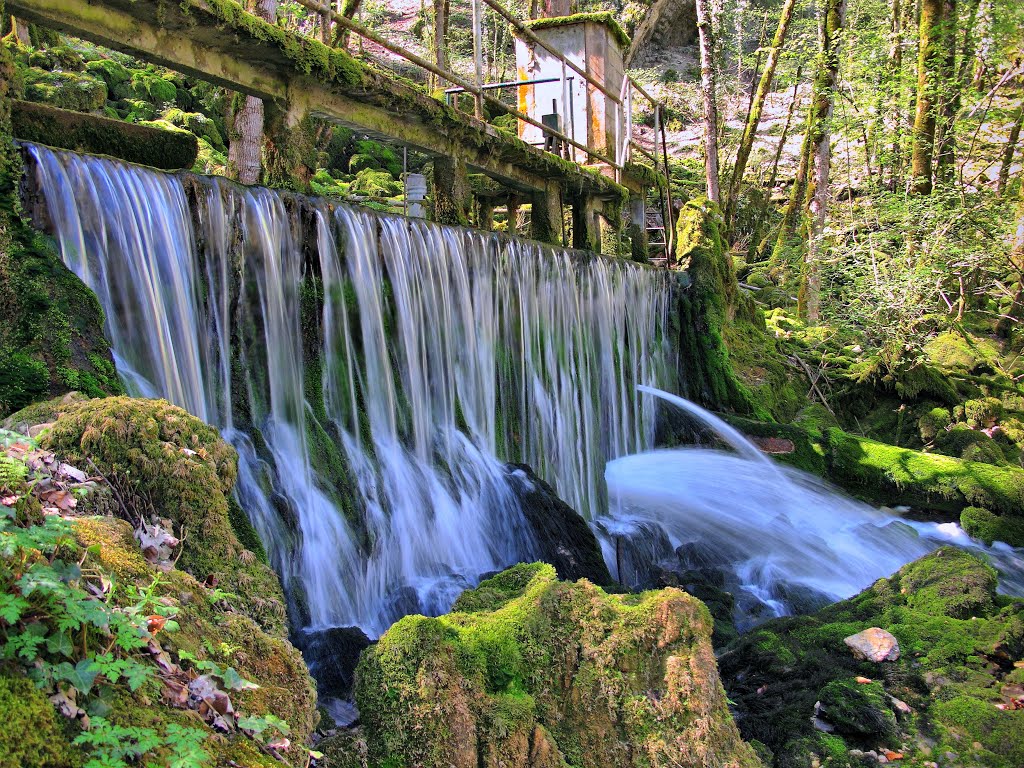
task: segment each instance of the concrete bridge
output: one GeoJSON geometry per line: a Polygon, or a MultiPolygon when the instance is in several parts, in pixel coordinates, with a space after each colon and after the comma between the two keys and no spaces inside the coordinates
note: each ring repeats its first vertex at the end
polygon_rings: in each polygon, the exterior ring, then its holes
{"type": "Polygon", "coordinates": [[[451,172],[479,171],[532,205],[532,236],[550,242],[562,229],[562,205],[573,206],[573,246],[598,250],[600,243],[599,213],[617,219],[627,198],[638,200],[654,176],[647,167],[626,165],[617,183],[598,172],[544,151],[431,97],[415,86],[358,62],[346,52],[261,21],[227,0],[7,0],[7,9],[16,16],[266,101],[284,111],[288,124],[295,124],[309,114],[401,146],[406,146],[433,156],[451,172]]]}

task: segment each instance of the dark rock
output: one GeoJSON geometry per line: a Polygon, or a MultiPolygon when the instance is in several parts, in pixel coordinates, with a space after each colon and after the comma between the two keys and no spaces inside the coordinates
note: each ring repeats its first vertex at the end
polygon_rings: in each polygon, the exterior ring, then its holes
{"type": "Polygon", "coordinates": [[[557,495],[551,486],[536,476],[528,465],[520,464],[509,464],[509,471],[525,517],[532,531],[538,548],[537,556],[555,567],[559,578],[572,581],[585,578],[599,585],[610,585],[612,580],[596,537],[585,520],[557,495]]]}
{"type": "Polygon", "coordinates": [[[351,700],[355,669],[363,650],[373,644],[359,627],[334,627],[323,630],[302,632],[294,638],[295,644],[300,648],[312,675],[317,682],[319,698],[333,715],[333,708],[325,703],[331,700],[351,700]]]}

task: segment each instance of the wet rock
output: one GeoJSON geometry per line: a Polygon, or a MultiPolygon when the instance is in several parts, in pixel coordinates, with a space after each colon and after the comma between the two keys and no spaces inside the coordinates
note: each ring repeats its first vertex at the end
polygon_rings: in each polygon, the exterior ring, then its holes
{"type": "Polygon", "coordinates": [[[357,627],[334,627],[322,630],[302,632],[294,638],[295,644],[300,648],[312,675],[317,680],[319,698],[351,699],[355,668],[362,652],[371,645],[371,641],[363,631],[357,627]]]}
{"type": "Polygon", "coordinates": [[[854,635],[844,638],[844,642],[851,650],[855,658],[879,663],[886,661],[896,661],[900,655],[900,650],[898,642],[892,634],[880,628],[872,627],[854,635]]]}
{"type": "Polygon", "coordinates": [[[425,765],[471,768],[500,765],[547,768],[569,764],[584,768],[631,768],[642,762],[656,765],[756,767],[761,764],[751,747],[740,740],[720,683],[710,642],[711,620],[705,606],[676,588],[636,595],[611,595],[587,582],[561,583],[550,565],[536,563],[516,566],[460,596],[452,614],[436,618],[409,615],[390,628],[360,662],[355,693],[367,742],[368,764],[425,765]]]}
{"type": "Polygon", "coordinates": [[[555,493],[553,488],[534,474],[533,470],[525,464],[509,464],[509,471],[524,514],[534,536],[538,550],[537,557],[554,566],[560,578],[572,581],[585,578],[598,585],[610,585],[612,580],[596,537],[585,520],[555,493]]]}

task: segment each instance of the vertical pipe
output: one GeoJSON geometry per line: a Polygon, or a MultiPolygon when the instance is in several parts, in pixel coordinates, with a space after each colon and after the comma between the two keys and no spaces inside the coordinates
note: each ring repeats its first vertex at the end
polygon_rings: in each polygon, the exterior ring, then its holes
{"type": "MultiPolygon", "coordinates": [[[[577,140],[575,134],[569,131],[570,120],[569,107],[569,98],[566,61],[563,56],[561,63],[561,78],[562,100],[562,108],[563,122],[560,127],[563,133],[568,133],[573,140],[577,140]]],[[[569,145],[566,148],[566,154],[571,154],[572,160],[575,161],[576,154],[574,148],[569,145]]]]}
{"type": "Polygon", "coordinates": [[[474,96],[475,108],[475,116],[479,119],[484,119],[483,96],[479,90],[483,83],[483,60],[482,15],[481,0],[472,0],[472,13],[475,81],[478,91],[474,96]]]}

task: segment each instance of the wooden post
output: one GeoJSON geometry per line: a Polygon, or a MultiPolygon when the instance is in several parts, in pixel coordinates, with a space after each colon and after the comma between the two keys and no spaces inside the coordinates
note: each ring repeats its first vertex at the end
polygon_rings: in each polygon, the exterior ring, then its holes
{"type": "Polygon", "coordinates": [[[439,156],[434,159],[433,169],[434,219],[436,223],[465,226],[469,224],[469,208],[471,196],[465,162],[446,156],[439,156]]]}

